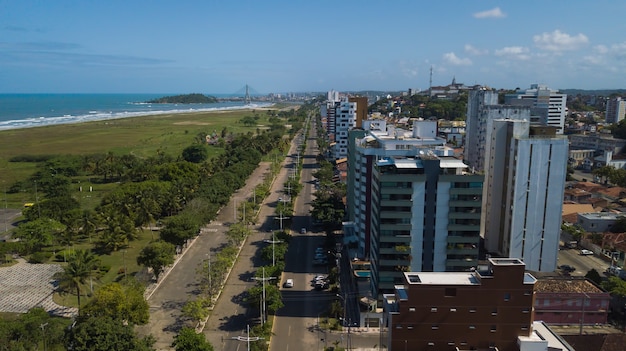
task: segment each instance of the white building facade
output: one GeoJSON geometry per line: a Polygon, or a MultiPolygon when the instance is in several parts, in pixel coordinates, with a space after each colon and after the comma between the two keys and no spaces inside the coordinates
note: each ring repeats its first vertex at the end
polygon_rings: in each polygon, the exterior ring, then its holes
{"type": "Polygon", "coordinates": [[[467,109],[465,146],[464,153],[464,160],[471,168],[477,172],[483,172],[485,169],[485,157],[488,134],[491,129],[492,120],[499,119],[530,120],[531,116],[529,106],[514,106],[498,105],[498,92],[491,90],[479,89],[481,90],[470,90],[469,95],[467,109]]]}
{"type": "Polygon", "coordinates": [[[507,94],[505,97],[505,104],[517,106],[531,106],[532,121],[536,121],[542,124],[546,124],[557,128],[557,134],[563,134],[564,127],[567,110],[566,104],[567,94],[562,94],[557,91],[549,89],[546,85],[532,84],[530,88],[524,91],[518,91],[513,94],[507,94]]]}
{"type": "Polygon", "coordinates": [[[555,271],[557,264],[557,258],[568,153],[568,141],[565,136],[557,135],[555,128],[531,126],[529,121],[495,120],[493,125],[486,156],[486,174],[483,201],[483,232],[486,248],[489,252],[506,257],[523,259],[528,270],[546,272],[555,271]]]}
{"type": "Polygon", "coordinates": [[[334,139],[335,143],[333,147],[333,155],[335,159],[347,157],[348,153],[348,132],[356,127],[356,120],[357,102],[349,102],[346,98],[340,102],[336,109],[334,119],[334,139]]]}

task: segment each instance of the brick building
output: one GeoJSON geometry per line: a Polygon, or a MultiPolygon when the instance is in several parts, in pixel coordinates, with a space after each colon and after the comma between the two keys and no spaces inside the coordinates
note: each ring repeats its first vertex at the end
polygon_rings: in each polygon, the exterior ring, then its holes
{"type": "Polygon", "coordinates": [[[388,344],[391,350],[484,350],[496,348],[500,351],[516,351],[521,349],[521,344],[532,341],[532,332],[535,277],[525,271],[525,265],[521,260],[513,258],[491,258],[487,268],[465,273],[449,272],[404,272],[404,285],[397,285],[394,294],[385,294],[384,303],[384,322],[388,329],[388,344]]]}

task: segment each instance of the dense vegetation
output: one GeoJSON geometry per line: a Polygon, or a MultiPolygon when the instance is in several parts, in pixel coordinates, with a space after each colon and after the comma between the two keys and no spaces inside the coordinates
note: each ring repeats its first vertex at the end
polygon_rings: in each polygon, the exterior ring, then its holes
{"type": "MultiPolygon", "coordinates": [[[[23,156],[14,158],[12,162],[36,162],[36,171],[26,179],[19,180],[9,185],[8,193],[34,193],[36,200],[24,209],[24,220],[13,233],[21,241],[0,243],[0,252],[10,261],[11,254],[18,254],[33,262],[59,262],[65,270],[58,277],[61,295],[73,296],[73,301],[65,299],[64,303],[80,307],[80,315],[74,328],[66,336],[47,345],[50,350],[59,348],[52,344],[80,349],[90,344],[95,348],[114,349],[106,340],[100,347],[97,338],[107,333],[114,333],[125,340],[114,341],[127,349],[151,349],[151,339],[138,339],[130,328],[134,325],[147,323],[148,311],[143,295],[145,284],[156,278],[163,268],[172,262],[175,248],[183,246],[198,234],[201,226],[215,218],[218,210],[245,181],[263,158],[276,160],[284,154],[290,139],[284,136],[300,128],[305,112],[288,111],[272,112],[270,124],[247,134],[214,133],[212,145],[206,135],[188,135],[190,146],[180,150],[178,156],[174,157],[158,150],[154,155],[146,157],[112,152],[78,155],[23,156]],[[79,191],[85,179],[106,189],[93,206],[81,199],[86,192],[79,191]],[[135,264],[151,268],[154,277],[129,268],[135,264]],[[97,281],[99,288],[90,297],[86,294],[90,281],[97,281]],[[206,148],[222,149],[218,152],[205,153],[206,148]],[[294,126],[290,131],[285,125],[294,126]]],[[[211,270],[204,275],[214,282],[223,282],[226,271],[236,258],[237,251],[234,247],[244,241],[247,234],[244,226],[234,225],[228,233],[233,248],[226,247],[212,259],[211,270]]],[[[259,200],[267,194],[271,178],[259,188],[255,195],[259,200]]],[[[207,297],[215,295],[220,284],[203,287],[207,297]]],[[[5,337],[8,343],[22,338],[22,334],[13,331],[5,337]]],[[[200,308],[208,305],[200,300],[200,308]]],[[[186,308],[193,314],[194,308],[186,308]]]]}
{"type": "Polygon", "coordinates": [[[196,93],[192,94],[186,94],[182,95],[168,96],[146,101],[146,103],[156,103],[154,104],[163,103],[178,103],[182,104],[201,103],[215,103],[219,100],[212,96],[207,96],[202,94],[196,93]]]}

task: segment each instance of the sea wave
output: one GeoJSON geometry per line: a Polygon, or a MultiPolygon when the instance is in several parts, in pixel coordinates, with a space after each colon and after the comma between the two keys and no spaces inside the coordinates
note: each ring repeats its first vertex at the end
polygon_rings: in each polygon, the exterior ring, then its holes
{"type": "Polygon", "coordinates": [[[84,122],[108,120],[155,115],[187,113],[194,112],[208,112],[233,110],[270,107],[274,103],[262,103],[260,104],[253,104],[233,106],[226,106],[210,108],[187,108],[183,109],[179,108],[159,110],[131,111],[107,112],[92,110],[86,114],[78,115],[68,115],[48,117],[43,117],[19,119],[0,121],[0,130],[4,130],[28,128],[54,125],[80,123],[84,122]]]}

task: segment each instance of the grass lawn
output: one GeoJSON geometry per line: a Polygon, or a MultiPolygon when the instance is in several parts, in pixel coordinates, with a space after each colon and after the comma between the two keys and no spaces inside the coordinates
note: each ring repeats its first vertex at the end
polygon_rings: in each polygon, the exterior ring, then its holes
{"type": "MultiPolygon", "coordinates": [[[[64,154],[85,155],[99,153],[131,154],[141,157],[156,156],[159,151],[178,158],[184,148],[194,143],[194,139],[200,134],[221,134],[224,129],[229,133],[256,133],[269,125],[269,115],[263,110],[238,110],[234,111],[204,112],[159,115],[22,129],[0,131],[0,195],[4,193],[0,205],[20,210],[24,203],[35,202],[38,195],[34,193],[6,194],[6,189],[17,181],[28,179],[36,170],[37,164],[25,162],[8,162],[12,157],[23,155],[51,155],[64,154]],[[246,126],[239,121],[245,116],[259,116],[256,126],[246,126]]],[[[158,238],[158,233],[144,230],[136,241],[130,243],[128,248],[107,255],[99,256],[101,265],[111,268],[93,282],[94,291],[99,286],[124,278],[124,267],[127,275],[136,275],[141,269],[136,262],[139,251],[154,238],[158,238]]],[[[72,187],[74,197],[80,202],[81,207],[93,209],[98,205],[103,195],[118,186],[114,183],[106,184],[93,183],[88,177],[74,177],[72,187]]],[[[54,299],[58,304],[66,306],[76,306],[78,302],[74,291],[62,294],[55,293],[54,299]]],[[[87,282],[82,288],[81,303],[89,302],[87,295],[91,293],[91,282],[87,282]]],[[[78,244],[74,245],[74,249],[92,249],[92,244],[86,240],[78,244]]],[[[209,147],[209,157],[217,155],[224,150],[218,147],[209,147]]],[[[54,255],[49,262],[64,264],[56,261],[54,255]]],[[[65,249],[57,246],[56,253],[65,249]]]]}
{"type": "MultiPolygon", "coordinates": [[[[26,179],[35,172],[37,164],[25,162],[8,162],[12,157],[20,155],[44,155],[67,154],[84,155],[98,153],[132,154],[141,157],[155,156],[158,151],[178,158],[184,148],[193,144],[195,138],[199,133],[220,134],[225,127],[227,132],[236,134],[251,132],[255,133],[269,125],[269,117],[264,110],[254,110],[259,117],[256,126],[246,126],[239,122],[244,116],[253,116],[253,110],[237,110],[231,111],[201,112],[147,116],[72,124],[0,131],[0,191],[4,193],[14,182],[26,179]]],[[[35,201],[35,194],[24,193],[6,195],[6,205],[11,208],[21,208],[24,203],[35,201]]],[[[209,147],[209,158],[223,152],[220,147],[209,147]]]]}
{"type": "MultiPolygon", "coordinates": [[[[119,280],[124,277],[124,268],[127,276],[134,276],[143,268],[137,264],[136,259],[141,249],[147,245],[153,238],[158,239],[159,235],[156,231],[152,233],[148,230],[144,230],[139,233],[139,239],[131,242],[127,248],[114,252],[109,255],[104,255],[98,256],[100,262],[100,266],[110,267],[109,271],[105,273],[101,276],[93,279],[93,284],[94,292],[99,286],[119,280]]],[[[77,299],[74,290],[67,293],[62,293],[56,292],[53,297],[54,301],[59,305],[77,307],[77,299]]],[[[81,288],[81,306],[85,304],[90,300],[91,290],[91,280],[81,288]]],[[[79,244],[74,245],[73,249],[82,249],[91,250],[94,246],[87,240],[79,244]]],[[[55,258],[53,256],[50,263],[60,263],[54,262],[55,258]]],[[[64,265],[63,261],[59,264],[64,265]]]]}

